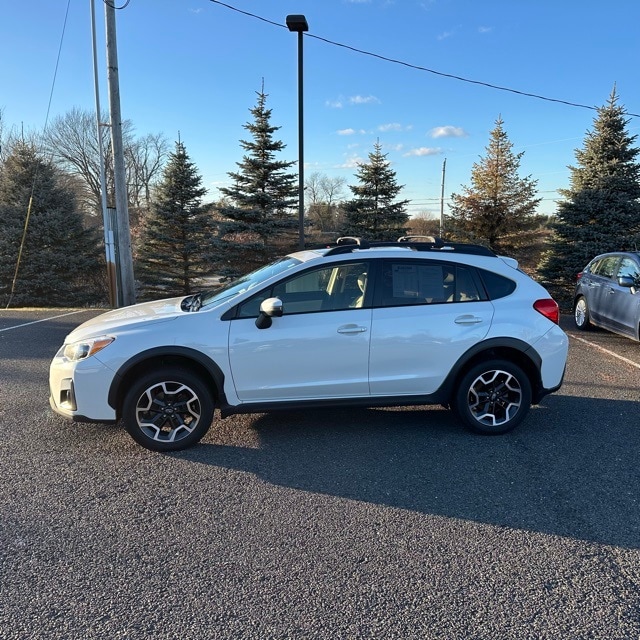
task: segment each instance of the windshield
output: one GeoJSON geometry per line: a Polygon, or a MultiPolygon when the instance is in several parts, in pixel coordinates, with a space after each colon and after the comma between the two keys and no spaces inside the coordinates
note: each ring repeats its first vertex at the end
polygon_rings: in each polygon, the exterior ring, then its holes
{"type": "Polygon", "coordinates": [[[202,306],[217,304],[225,300],[257,287],[263,282],[273,276],[284,272],[301,263],[300,260],[290,257],[286,257],[269,264],[224,285],[220,288],[202,295],[202,306]]]}

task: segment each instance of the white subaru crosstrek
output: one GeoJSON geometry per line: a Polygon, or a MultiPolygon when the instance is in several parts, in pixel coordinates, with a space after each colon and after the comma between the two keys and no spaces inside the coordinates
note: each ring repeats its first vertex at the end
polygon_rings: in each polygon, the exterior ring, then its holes
{"type": "Polygon", "coordinates": [[[453,408],[460,421],[477,433],[500,434],[512,430],[543,397],[562,386],[569,341],[558,325],[558,306],[543,287],[517,268],[515,259],[500,257],[482,246],[401,239],[397,242],[371,243],[347,237],[332,247],[295,252],[215,291],[135,305],[102,314],[71,331],[50,366],[50,404],[57,413],[76,421],[112,422],[121,419],[128,432],[141,446],[158,451],[178,450],[196,444],[210,428],[216,407],[223,417],[234,413],[265,412],[273,409],[351,406],[393,406],[440,404],[453,408]]]}

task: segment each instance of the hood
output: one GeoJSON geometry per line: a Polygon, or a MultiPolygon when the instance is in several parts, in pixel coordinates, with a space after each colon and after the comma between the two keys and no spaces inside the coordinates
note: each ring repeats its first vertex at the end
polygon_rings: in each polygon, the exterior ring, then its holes
{"type": "Polygon", "coordinates": [[[185,296],[161,300],[138,304],[110,311],[100,315],[80,325],[67,336],[65,342],[73,342],[91,337],[107,334],[119,333],[124,330],[131,330],[142,324],[147,326],[151,323],[165,322],[171,320],[185,313],[180,305],[185,296]]]}

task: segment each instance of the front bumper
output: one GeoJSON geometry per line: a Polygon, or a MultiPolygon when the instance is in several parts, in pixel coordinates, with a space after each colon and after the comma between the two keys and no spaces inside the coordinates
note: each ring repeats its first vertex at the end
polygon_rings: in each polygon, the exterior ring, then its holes
{"type": "Polygon", "coordinates": [[[76,362],[71,362],[62,357],[55,357],[51,364],[49,375],[50,401],[51,408],[60,415],[70,420],[81,422],[115,422],[117,418],[116,410],[107,403],[108,390],[115,374],[95,356],[84,361],[76,362]]]}

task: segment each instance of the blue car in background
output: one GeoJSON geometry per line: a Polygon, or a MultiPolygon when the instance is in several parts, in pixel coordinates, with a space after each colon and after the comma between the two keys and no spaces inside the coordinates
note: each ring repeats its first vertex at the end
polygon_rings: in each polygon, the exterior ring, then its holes
{"type": "Polygon", "coordinates": [[[611,252],[597,256],[578,274],[573,303],[575,324],[579,329],[586,330],[594,325],[640,342],[640,252],[611,252]]]}

